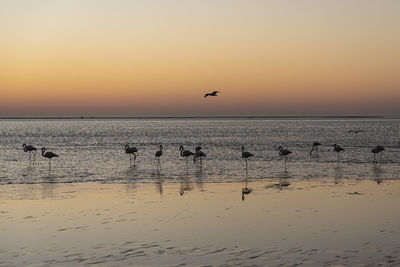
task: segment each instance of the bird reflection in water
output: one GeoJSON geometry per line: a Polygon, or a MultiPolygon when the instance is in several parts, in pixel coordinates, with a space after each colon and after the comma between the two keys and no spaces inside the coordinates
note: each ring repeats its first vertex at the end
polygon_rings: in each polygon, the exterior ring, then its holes
{"type": "Polygon", "coordinates": [[[381,178],[381,173],[382,175],[383,171],[380,165],[378,164],[374,164],[372,168],[373,173],[375,178],[373,179],[375,180],[377,184],[381,184],[383,181],[382,176],[381,178]]]}
{"type": "Polygon", "coordinates": [[[156,187],[160,194],[161,196],[163,193],[163,179],[160,173],[157,173],[156,176],[156,187]]]}
{"type": "Polygon", "coordinates": [[[339,165],[335,167],[334,168],[334,184],[338,184],[342,182],[343,180],[344,172],[343,174],[343,170],[339,165]]]}
{"type": "Polygon", "coordinates": [[[190,191],[192,190],[192,186],[189,180],[189,179],[188,175],[186,175],[181,177],[180,188],[180,195],[182,196],[186,191],[190,191]]]}
{"type": "Polygon", "coordinates": [[[51,177],[46,177],[46,179],[42,179],[41,188],[41,194],[42,199],[53,198],[55,195],[55,190],[57,186],[57,179],[54,177],[53,177],[49,176],[51,177]]]}
{"type": "Polygon", "coordinates": [[[244,188],[242,185],[242,201],[246,200],[245,199],[245,196],[251,193],[252,191],[252,189],[250,188],[248,188],[248,178],[246,175],[245,180],[245,184],[244,188]]]}

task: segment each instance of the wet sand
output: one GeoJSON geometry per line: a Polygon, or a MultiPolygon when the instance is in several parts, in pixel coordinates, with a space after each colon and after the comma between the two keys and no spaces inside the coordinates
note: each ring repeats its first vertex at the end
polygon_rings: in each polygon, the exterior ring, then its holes
{"type": "Polygon", "coordinates": [[[183,180],[181,184],[143,184],[134,182],[126,184],[75,183],[69,184],[46,183],[29,185],[5,185],[0,187],[0,266],[23,266],[29,264],[36,266],[65,266],[88,265],[120,266],[137,265],[156,266],[160,265],[175,266],[179,265],[276,266],[400,266],[400,216],[398,209],[400,202],[400,181],[393,180],[380,183],[369,180],[280,181],[275,179],[250,182],[247,186],[251,193],[243,195],[244,183],[204,183],[194,180],[183,180]]]}

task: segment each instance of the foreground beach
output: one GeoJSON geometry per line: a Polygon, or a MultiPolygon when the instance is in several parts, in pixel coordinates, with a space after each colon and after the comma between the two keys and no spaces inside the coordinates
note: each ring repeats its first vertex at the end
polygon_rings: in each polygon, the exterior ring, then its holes
{"type": "Polygon", "coordinates": [[[329,266],[398,266],[400,259],[400,216],[397,209],[400,199],[400,181],[394,180],[378,183],[372,180],[339,180],[286,181],[289,185],[282,183],[275,179],[249,182],[248,187],[253,191],[242,200],[242,189],[245,183],[201,183],[201,181],[183,180],[181,184],[171,183],[140,184],[134,180],[126,184],[77,183],[68,184],[46,183],[37,184],[5,185],[0,187],[0,265],[5,266],[88,265],[93,264],[109,266],[144,265],[208,265],[329,266]]]}

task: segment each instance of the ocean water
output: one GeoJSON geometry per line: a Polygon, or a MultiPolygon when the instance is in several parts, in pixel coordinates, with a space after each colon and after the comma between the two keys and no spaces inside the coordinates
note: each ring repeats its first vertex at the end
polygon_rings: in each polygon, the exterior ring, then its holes
{"type": "Polygon", "coordinates": [[[247,176],[249,180],[270,179],[294,179],[298,180],[317,179],[331,179],[336,181],[346,179],[392,180],[400,179],[400,120],[396,119],[221,119],[116,119],[10,120],[0,120],[0,184],[72,183],[81,182],[124,183],[152,183],[160,181],[174,183],[190,180],[205,182],[241,182],[246,176],[245,163],[241,157],[241,145],[255,155],[248,163],[247,176]],[[203,161],[202,167],[190,160],[187,167],[185,159],[180,156],[179,145],[193,152],[195,146],[200,145],[207,156],[203,161]],[[128,143],[134,143],[139,150],[135,166],[130,167],[129,155],[125,154],[124,147],[128,143]],[[374,164],[371,149],[378,144],[386,147],[379,164],[374,164]],[[30,144],[38,148],[35,162],[29,162],[29,154],[22,150],[22,143],[30,144]],[[60,156],[52,160],[51,170],[49,170],[48,160],[40,155],[40,147],[44,147],[60,156]],[[287,160],[287,171],[283,170],[285,163],[276,150],[280,145],[292,151],[287,160]],[[156,160],[154,155],[161,143],[164,147],[160,170],[156,166],[156,160]],[[345,149],[340,156],[340,163],[337,162],[337,156],[332,147],[335,142],[345,149]],[[317,154],[310,156],[309,152],[314,141],[322,143],[317,154]],[[348,132],[351,130],[362,130],[358,133],[348,132]]]}

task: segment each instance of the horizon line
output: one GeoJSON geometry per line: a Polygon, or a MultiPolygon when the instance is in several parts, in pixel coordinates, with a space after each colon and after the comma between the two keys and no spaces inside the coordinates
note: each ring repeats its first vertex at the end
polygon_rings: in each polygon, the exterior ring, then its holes
{"type": "Polygon", "coordinates": [[[274,116],[10,116],[0,117],[0,120],[22,120],[26,119],[43,120],[51,120],[58,119],[62,120],[75,119],[201,119],[205,118],[206,119],[333,119],[337,118],[348,119],[355,118],[366,119],[371,118],[380,119],[384,119],[399,118],[400,116],[392,115],[329,115],[325,115],[321,116],[317,115],[307,115],[303,116],[295,115],[278,115],[274,116]]]}

